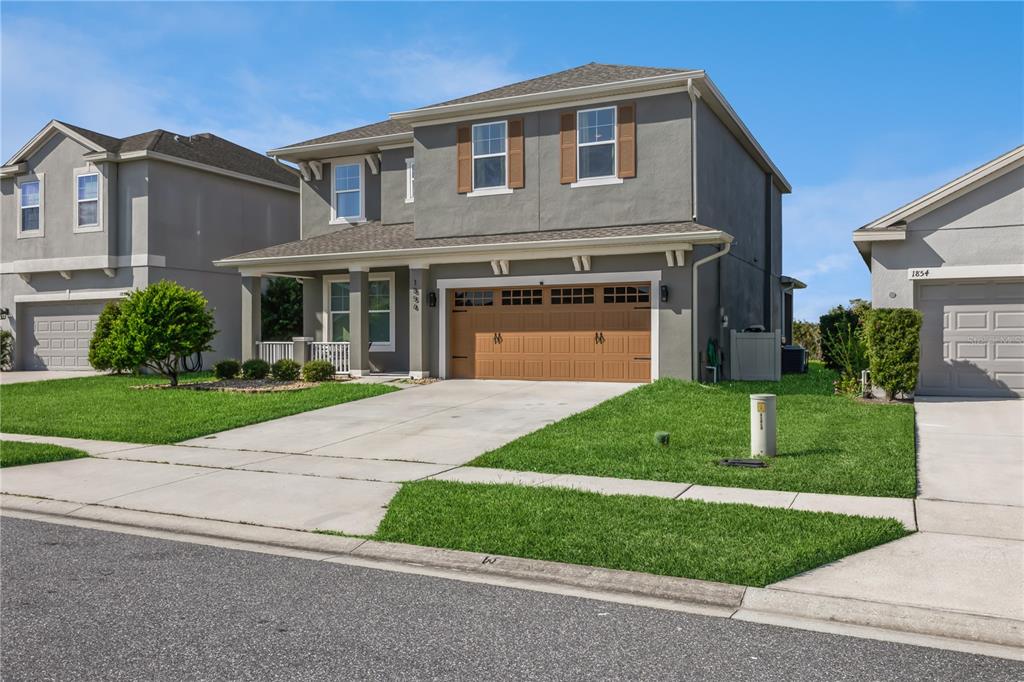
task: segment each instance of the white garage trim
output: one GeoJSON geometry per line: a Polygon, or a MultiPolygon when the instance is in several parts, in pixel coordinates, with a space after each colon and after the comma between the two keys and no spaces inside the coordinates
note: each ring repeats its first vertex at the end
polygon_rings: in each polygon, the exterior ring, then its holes
{"type": "Polygon", "coordinates": [[[447,289],[526,286],[533,285],[547,285],[591,283],[595,284],[629,282],[651,282],[651,381],[659,378],[660,351],[659,336],[659,319],[660,301],[659,288],[662,271],[649,271],[606,273],[596,273],[592,272],[556,275],[508,276],[453,279],[442,279],[437,281],[439,307],[441,311],[439,315],[438,338],[438,375],[442,378],[447,378],[448,339],[447,334],[448,312],[447,289]]]}
{"type": "Polygon", "coordinates": [[[30,294],[17,294],[14,298],[14,303],[57,302],[119,299],[129,294],[132,290],[131,288],[121,288],[119,289],[87,290],[65,290],[53,292],[30,294]]]}
{"type": "Polygon", "coordinates": [[[1024,264],[1003,264],[999,265],[980,265],[907,268],[908,280],[911,280],[980,279],[1024,277],[1024,264]]]}

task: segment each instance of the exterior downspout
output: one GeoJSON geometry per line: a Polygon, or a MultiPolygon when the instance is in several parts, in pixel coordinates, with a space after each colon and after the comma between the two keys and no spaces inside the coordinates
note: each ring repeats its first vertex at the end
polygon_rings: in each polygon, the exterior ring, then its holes
{"type": "Polygon", "coordinates": [[[699,329],[698,286],[698,270],[701,265],[718,259],[726,255],[731,250],[731,238],[724,242],[724,247],[709,255],[694,262],[691,267],[692,271],[691,336],[692,369],[694,381],[700,381],[699,360],[700,355],[699,346],[699,329]]]}
{"type": "Polygon", "coordinates": [[[696,132],[697,112],[697,102],[698,96],[694,89],[693,79],[691,77],[687,82],[686,90],[691,102],[691,119],[690,124],[691,146],[690,150],[691,156],[691,196],[692,218],[692,222],[698,222],[697,197],[697,136],[696,132]]]}

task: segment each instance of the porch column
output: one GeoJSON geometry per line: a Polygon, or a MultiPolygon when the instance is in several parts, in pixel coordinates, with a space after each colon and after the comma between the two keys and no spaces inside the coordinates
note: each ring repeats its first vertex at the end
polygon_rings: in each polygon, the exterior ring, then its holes
{"type": "Polygon", "coordinates": [[[327,320],[322,319],[324,307],[323,294],[323,279],[317,276],[302,280],[302,292],[303,312],[302,333],[303,337],[309,337],[311,341],[331,341],[325,334],[327,320]]]}
{"type": "Polygon", "coordinates": [[[430,286],[429,271],[427,266],[409,268],[409,368],[412,379],[429,377],[430,355],[429,319],[431,314],[428,301],[430,286]]]}
{"type": "Polygon", "coordinates": [[[356,377],[370,373],[369,350],[369,324],[368,307],[369,285],[367,269],[352,267],[348,270],[350,275],[349,288],[350,348],[350,360],[351,376],[356,377]]]}
{"type": "Polygon", "coordinates": [[[257,276],[243,276],[241,291],[241,357],[242,361],[248,360],[258,356],[257,351],[257,345],[261,340],[261,308],[262,278],[257,276]]]}

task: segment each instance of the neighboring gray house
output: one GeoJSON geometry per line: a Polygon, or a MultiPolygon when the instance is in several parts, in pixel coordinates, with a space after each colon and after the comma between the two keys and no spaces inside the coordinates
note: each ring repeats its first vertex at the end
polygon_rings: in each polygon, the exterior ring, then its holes
{"type": "Polygon", "coordinates": [[[243,273],[244,353],[272,357],[293,352],[291,345],[259,344],[259,278],[271,274],[291,274],[304,282],[305,334],[315,340],[309,355],[333,360],[340,372],[403,372],[418,377],[648,381],[657,377],[711,378],[706,352],[709,340],[719,343],[718,368],[729,353],[729,330],[759,325],[769,330],[783,330],[783,298],[792,284],[781,277],[781,198],[791,187],[703,71],[591,64],[394,115],[385,121],[272,150],[269,154],[298,164],[301,171],[301,239],[218,261],[243,273]]]}
{"type": "Polygon", "coordinates": [[[871,270],[873,306],[878,307],[910,307],[922,310],[921,361],[917,393],[926,395],[989,396],[1024,396],[1024,146],[1019,147],[853,232],[853,241],[871,270]]]}
{"type": "Polygon", "coordinates": [[[239,356],[241,317],[237,273],[215,268],[211,262],[247,247],[259,248],[298,237],[298,177],[294,171],[262,155],[208,133],[188,136],[157,130],[124,138],[115,138],[53,120],[0,168],[0,307],[6,318],[0,324],[15,332],[15,369],[88,369],[88,343],[98,315],[105,303],[152,282],[169,279],[204,292],[214,312],[219,333],[205,361],[239,356]]]}

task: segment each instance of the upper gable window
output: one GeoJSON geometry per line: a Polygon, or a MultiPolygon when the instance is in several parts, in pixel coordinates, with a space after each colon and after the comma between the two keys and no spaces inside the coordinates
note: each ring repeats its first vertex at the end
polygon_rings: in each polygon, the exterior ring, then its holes
{"type": "Polygon", "coordinates": [[[474,125],[472,129],[473,175],[473,190],[507,186],[507,122],[501,121],[474,125]]]}
{"type": "Polygon", "coordinates": [[[84,173],[76,176],[76,227],[80,228],[99,227],[99,173],[84,173]]]}
{"type": "Polygon", "coordinates": [[[606,107],[579,111],[577,117],[578,179],[611,178],[616,176],[615,160],[616,138],[616,107],[606,107]]]}
{"type": "Polygon", "coordinates": [[[363,166],[361,162],[333,164],[333,181],[332,222],[338,222],[345,223],[365,220],[363,212],[364,203],[363,198],[363,166]]]}
{"type": "Polygon", "coordinates": [[[25,180],[18,184],[19,200],[19,232],[29,236],[37,236],[42,234],[42,179],[25,180]]]}

